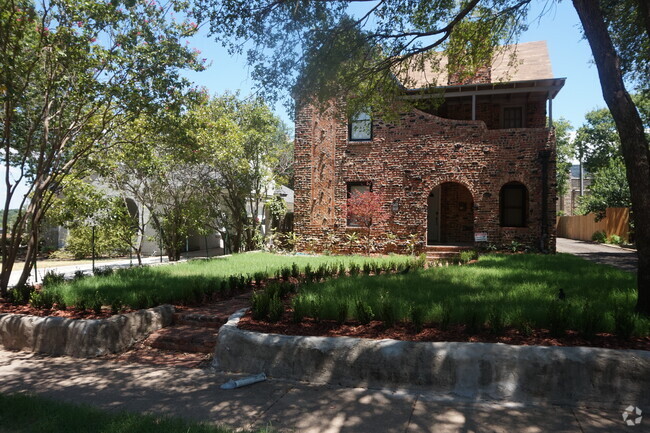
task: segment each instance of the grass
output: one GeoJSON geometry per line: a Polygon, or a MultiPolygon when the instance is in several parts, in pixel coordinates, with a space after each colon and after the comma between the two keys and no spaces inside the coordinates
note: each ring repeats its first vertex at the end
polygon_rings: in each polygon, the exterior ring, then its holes
{"type": "Polygon", "coordinates": [[[562,335],[566,329],[575,329],[590,337],[596,332],[613,332],[620,334],[650,335],[650,321],[632,313],[636,299],[636,277],[632,274],[607,266],[595,264],[567,254],[547,255],[493,255],[482,256],[478,263],[468,266],[438,267],[409,273],[347,278],[306,285],[299,290],[295,303],[302,306],[302,315],[323,319],[340,320],[341,303],[347,304],[348,318],[367,322],[369,315],[386,322],[413,321],[413,309],[417,310],[415,321],[437,324],[444,327],[454,324],[463,324],[477,331],[485,326],[499,334],[506,326],[543,328],[562,335]],[[560,288],[567,296],[563,301],[557,299],[560,288]]]}
{"type": "MultiPolygon", "coordinates": [[[[118,270],[113,275],[80,279],[46,287],[45,292],[52,294],[69,306],[84,303],[87,307],[98,299],[105,305],[111,305],[117,303],[137,308],[143,308],[166,303],[199,301],[203,295],[226,290],[240,289],[252,280],[256,280],[260,275],[265,278],[274,277],[290,271],[294,263],[302,273],[307,268],[313,271],[324,265],[330,268],[344,266],[348,269],[354,264],[361,266],[370,259],[359,256],[316,256],[282,255],[255,252],[235,255],[229,257],[206,260],[197,260],[174,265],[135,268],[118,270]]],[[[385,262],[406,263],[413,258],[401,256],[387,256],[380,258],[373,258],[372,262],[385,262]]]]}
{"type": "MultiPolygon", "coordinates": [[[[149,432],[154,433],[234,433],[232,429],[186,421],[178,418],[143,415],[121,412],[107,412],[88,406],[82,406],[54,401],[42,397],[21,394],[9,395],[0,395],[0,431],[4,432],[37,433],[57,432],[76,433],[96,432],[109,433],[126,433],[130,432],[145,433],[149,432]]],[[[267,429],[255,430],[256,433],[271,432],[267,429]]]]}

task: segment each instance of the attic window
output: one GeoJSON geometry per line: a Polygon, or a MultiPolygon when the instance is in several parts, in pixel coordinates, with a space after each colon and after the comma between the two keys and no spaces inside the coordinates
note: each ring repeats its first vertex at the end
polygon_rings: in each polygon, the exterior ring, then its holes
{"type": "Polygon", "coordinates": [[[349,121],[349,141],[372,141],[372,120],[370,115],[366,112],[360,112],[353,116],[349,121]]]}
{"type": "Polygon", "coordinates": [[[523,107],[519,106],[514,107],[505,107],[503,110],[503,129],[516,128],[523,128],[523,107]]]}

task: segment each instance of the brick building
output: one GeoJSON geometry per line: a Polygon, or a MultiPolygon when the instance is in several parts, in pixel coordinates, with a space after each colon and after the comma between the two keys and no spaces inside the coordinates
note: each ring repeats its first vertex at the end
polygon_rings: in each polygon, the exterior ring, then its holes
{"type": "Polygon", "coordinates": [[[479,241],[505,246],[514,242],[546,251],[555,251],[556,178],[555,171],[555,141],[553,129],[546,127],[546,117],[552,118],[552,101],[564,84],[565,78],[553,78],[545,42],[533,42],[508,47],[474,78],[459,84],[453,77],[435,77],[433,84],[421,73],[414,88],[404,88],[405,98],[427,98],[422,88],[432,89],[431,96],[443,93],[444,101],[434,109],[415,109],[391,123],[383,121],[377,114],[361,113],[346,121],[339,105],[322,112],[306,103],[299,107],[296,119],[295,164],[295,231],[302,238],[300,249],[355,251],[356,243],[346,242],[351,232],[366,233],[347,218],[347,198],[355,191],[371,190],[381,195],[390,218],[372,231],[378,235],[378,251],[404,251],[415,244],[418,251],[437,245],[472,245],[479,241]],[[509,51],[516,49],[516,66],[511,66],[509,51]]]}

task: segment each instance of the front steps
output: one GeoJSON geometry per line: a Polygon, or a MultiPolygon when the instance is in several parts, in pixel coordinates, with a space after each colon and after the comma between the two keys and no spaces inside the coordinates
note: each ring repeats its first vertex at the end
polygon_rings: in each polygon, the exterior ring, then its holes
{"type": "Polygon", "coordinates": [[[459,258],[460,252],[467,250],[471,250],[474,248],[469,245],[427,245],[424,251],[426,255],[428,261],[451,261],[459,258]]]}

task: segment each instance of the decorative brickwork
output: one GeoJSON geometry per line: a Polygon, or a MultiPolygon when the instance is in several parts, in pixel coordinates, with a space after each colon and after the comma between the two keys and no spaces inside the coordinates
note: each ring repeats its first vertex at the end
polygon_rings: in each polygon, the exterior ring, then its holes
{"type": "MultiPolygon", "coordinates": [[[[346,234],[356,231],[363,235],[365,231],[346,226],[347,208],[347,184],[351,182],[371,182],[373,191],[379,192],[385,199],[385,208],[391,215],[389,221],[373,229],[374,234],[380,233],[383,240],[378,250],[407,251],[413,234],[419,249],[425,245],[427,228],[427,198],[434,188],[441,185],[440,243],[472,243],[476,232],[487,233],[489,243],[504,245],[516,240],[524,245],[555,252],[555,141],[552,131],[546,128],[488,129],[484,121],[449,120],[417,110],[403,115],[397,123],[386,123],[375,117],[373,124],[373,140],[368,142],[349,142],[347,138],[347,122],[339,117],[334,107],[323,113],[306,104],[297,112],[295,151],[295,230],[301,237],[300,249],[358,251],[359,247],[353,242],[346,243],[346,234]],[[500,227],[499,191],[503,185],[513,181],[520,182],[527,187],[529,201],[526,227],[500,227]]],[[[545,114],[543,105],[529,104],[527,118],[542,118],[545,114]]]]}

